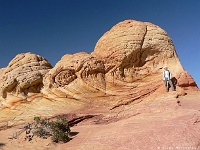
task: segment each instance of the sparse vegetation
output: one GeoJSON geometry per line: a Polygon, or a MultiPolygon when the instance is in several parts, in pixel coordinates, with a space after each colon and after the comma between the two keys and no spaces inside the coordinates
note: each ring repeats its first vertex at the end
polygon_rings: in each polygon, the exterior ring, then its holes
{"type": "Polygon", "coordinates": [[[51,137],[52,141],[55,142],[68,142],[70,139],[69,135],[70,133],[70,128],[67,119],[63,116],[57,116],[56,118],[52,119],[51,120],[46,118],[42,119],[39,117],[34,117],[34,122],[30,124],[29,122],[21,131],[20,131],[15,134],[13,134],[13,138],[11,139],[15,138],[16,139],[21,133],[25,132],[26,134],[25,140],[31,141],[32,140],[34,136],[38,136],[38,137],[46,139],[49,137],[51,137]]]}
{"type": "Polygon", "coordinates": [[[69,135],[70,131],[69,124],[68,126],[68,121],[62,116],[58,116],[55,121],[51,121],[48,119],[42,119],[39,117],[35,117],[34,120],[36,124],[35,125],[35,132],[34,130],[33,134],[38,136],[42,138],[46,138],[50,136],[54,142],[68,142],[70,139],[69,135]]]}

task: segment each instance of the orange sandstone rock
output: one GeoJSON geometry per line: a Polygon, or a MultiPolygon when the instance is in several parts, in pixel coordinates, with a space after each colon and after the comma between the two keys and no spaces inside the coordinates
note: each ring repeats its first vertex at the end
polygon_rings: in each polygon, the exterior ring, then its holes
{"type": "MultiPolygon", "coordinates": [[[[51,149],[92,149],[97,150],[108,149],[112,150],[131,149],[161,149],[190,148],[199,149],[200,129],[200,116],[199,107],[200,94],[196,84],[192,77],[183,68],[176,53],[173,43],[166,31],[151,23],[143,22],[132,20],[126,20],[115,25],[100,38],[97,43],[93,52],[90,54],[82,52],[74,54],[66,54],[61,59],[53,68],[43,57],[31,53],[19,54],[13,59],[6,68],[0,69],[0,94],[4,97],[0,99],[2,106],[0,106],[0,127],[12,126],[29,121],[35,116],[50,117],[60,114],[69,114],[71,120],[76,126],[72,128],[75,132],[79,132],[76,138],[67,143],[51,149]],[[166,93],[162,77],[163,67],[167,65],[173,75],[173,81],[177,91],[166,93]]],[[[7,141],[4,138],[0,138],[6,145],[7,149],[11,149],[17,145],[21,148],[31,149],[30,145],[21,145],[7,141]]],[[[33,141],[33,142],[39,150],[41,145],[33,141]]],[[[1,135],[5,136],[6,132],[1,131],[1,135]]],[[[44,145],[41,149],[45,149],[44,145]]]]}
{"type": "Polygon", "coordinates": [[[0,91],[0,95],[4,98],[8,97],[7,96],[7,93],[13,93],[17,95],[20,94],[26,95],[30,92],[37,93],[39,93],[41,89],[43,86],[43,77],[52,67],[50,63],[42,57],[38,55],[30,53],[22,53],[24,54],[19,54],[14,58],[11,60],[7,67],[2,70],[1,75],[0,91]]]}

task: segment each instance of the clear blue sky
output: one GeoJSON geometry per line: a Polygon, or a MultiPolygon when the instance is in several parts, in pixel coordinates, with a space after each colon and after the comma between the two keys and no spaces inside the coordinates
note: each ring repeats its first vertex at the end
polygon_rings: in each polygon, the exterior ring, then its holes
{"type": "Polygon", "coordinates": [[[108,30],[113,26],[119,22],[128,19],[151,22],[163,28],[169,35],[173,41],[177,52],[183,66],[193,77],[200,87],[200,51],[199,47],[200,39],[200,0],[0,0],[0,68],[6,67],[12,58],[14,58],[17,54],[25,52],[30,52],[38,54],[44,57],[54,66],[57,61],[65,54],[72,54],[81,51],[92,52],[98,39],[108,30]]]}

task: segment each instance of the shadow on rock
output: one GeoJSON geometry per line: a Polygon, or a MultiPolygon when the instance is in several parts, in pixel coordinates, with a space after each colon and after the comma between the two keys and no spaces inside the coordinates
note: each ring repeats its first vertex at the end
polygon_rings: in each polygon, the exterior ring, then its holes
{"type": "Polygon", "coordinates": [[[77,135],[78,134],[80,133],[78,132],[70,132],[70,134],[69,135],[73,137],[77,135]]]}
{"type": "Polygon", "coordinates": [[[171,80],[173,85],[176,91],[177,80],[174,76],[171,80]]]}
{"type": "Polygon", "coordinates": [[[0,143],[0,148],[4,146],[6,145],[4,143],[0,143]]]}

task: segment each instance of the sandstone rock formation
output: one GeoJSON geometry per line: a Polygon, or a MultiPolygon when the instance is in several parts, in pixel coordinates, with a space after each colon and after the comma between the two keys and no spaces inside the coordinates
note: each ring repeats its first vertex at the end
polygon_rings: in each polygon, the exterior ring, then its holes
{"type": "Polygon", "coordinates": [[[30,92],[35,92],[39,93],[41,89],[43,86],[43,77],[52,67],[50,63],[42,57],[38,55],[30,53],[21,53],[23,54],[18,54],[15,58],[11,60],[7,67],[3,69],[1,73],[0,94],[3,98],[6,98],[7,94],[8,93],[12,93],[16,95],[21,94],[26,95],[30,92]]]}
{"type": "Polygon", "coordinates": [[[126,82],[133,82],[137,80],[140,80],[147,76],[157,73],[165,66],[169,66],[169,68],[173,70],[174,75],[183,70],[177,55],[172,41],[168,35],[164,30],[159,27],[155,25],[150,23],[142,22],[131,20],[127,20],[117,24],[108,31],[101,37],[97,43],[92,55],[103,60],[104,61],[108,78],[112,78],[126,82]]]}
{"type": "Polygon", "coordinates": [[[15,57],[3,71],[3,80],[0,86],[0,94],[5,98],[7,92],[26,95],[30,92],[40,92],[41,88],[44,85],[42,92],[47,95],[55,94],[57,96],[60,94],[66,97],[72,97],[78,99],[87,99],[99,95],[111,94],[111,95],[126,95],[131,93],[133,99],[147,95],[157,90],[162,84],[161,77],[163,66],[168,66],[177,82],[176,85],[181,88],[190,87],[197,87],[191,76],[183,69],[177,55],[172,41],[166,32],[162,29],[154,24],[132,20],[126,20],[114,26],[101,37],[97,43],[93,52],[89,54],[83,52],[72,55],[66,54],[56,65],[53,69],[49,63],[42,57],[34,54],[20,54],[15,57]],[[128,89],[121,93],[119,91],[124,88],[128,89]]]}
{"type": "Polygon", "coordinates": [[[72,97],[81,100],[87,100],[98,95],[98,96],[109,95],[115,95],[121,97],[121,100],[115,99],[113,108],[128,104],[143,97],[146,97],[155,92],[165,92],[163,87],[162,76],[163,67],[168,66],[173,74],[174,84],[176,84],[178,92],[183,93],[182,89],[189,88],[197,89],[196,84],[192,78],[183,68],[176,53],[176,51],[172,41],[166,32],[156,25],[150,23],[131,20],[127,20],[117,24],[104,34],[97,43],[94,50],[91,54],[83,53],[79,53],[72,55],[65,55],[56,65],[56,66],[47,73],[44,79],[44,89],[41,91],[46,95],[50,95],[55,94],[56,96],[61,95],[65,97],[72,97]]]}
{"type": "Polygon", "coordinates": [[[73,55],[69,55],[69,54],[63,56],[61,60],[56,64],[54,68],[49,71],[45,76],[44,81],[44,86],[43,93],[49,92],[47,91],[50,90],[56,89],[61,91],[65,95],[69,97],[69,96],[75,98],[82,97],[82,98],[88,93],[95,93],[99,91],[102,93],[106,92],[105,91],[105,69],[104,65],[102,61],[93,57],[89,54],[82,52],[83,53],[78,53],[73,55]]]}
{"type": "MultiPolygon", "coordinates": [[[[90,98],[97,94],[104,95],[104,94],[119,95],[128,95],[131,93],[131,98],[134,100],[147,95],[157,90],[162,84],[161,78],[163,66],[168,66],[173,73],[174,78],[178,87],[197,87],[194,81],[191,77],[182,67],[177,55],[172,41],[166,32],[156,25],[150,23],[131,20],[127,20],[117,24],[104,34],[97,43],[94,50],[91,54],[83,53],[79,53],[72,55],[65,55],[45,77],[44,82],[45,87],[42,93],[48,94],[49,90],[55,94],[59,91],[64,95],[79,99],[90,98]],[[127,89],[122,92],[119,92],[122,88],[127,89]]],[[[123,99],[123,103],[127,103],[123,99]]]]}
{"type": "MultiPolygon", "coordinates": [[[[97,43],[93,52],[90,54],[83,52],[72,54],[66,54],[61,59],[53,68],[43,57],[31,53],[19,54],[13,59],[6,68],[0,69],[0,93],[2,97],[0,100],[6,107],[0,107],[0,127],[11,127],[31,120],[34,116],[49,117],[53,117],[59,114],[64,114],[73,123],[72,132],[77,133],[77,137],[68,143],[57,146],[53,144],[46,144],[51,146],[46,146],[40,147],[43,142],[33,141],[36,145],[32,147],[28,144],[7,141],[0,136],[0,141],[6,142],[6,149],[13,149],[13,147],[31,149],[71,149],[118,150],[125,149],[129,150],[136,149],[167,149],[180,147],[182,149],[191,147],[195,149],[199,149],[200,129],[200,113],[199,109],[200,99],[200,93],[194,80],[182,66],[177,55],[172,41],[166,32],[162,29],[154,24],[132,20],[126,20],[114,26],[101,37],[97,43]],[[177,91],[166,93],[162,78],[163,67],[167,65],[173,75],[173,81],[177,91]],[[23,104],[19,103],[16,106],[16,102],[23,102],[23,104]]],[[[10,133],[12,129],[8,131],[1,131],[1,135],[6,135],[6,132],[10,133]]]]}

